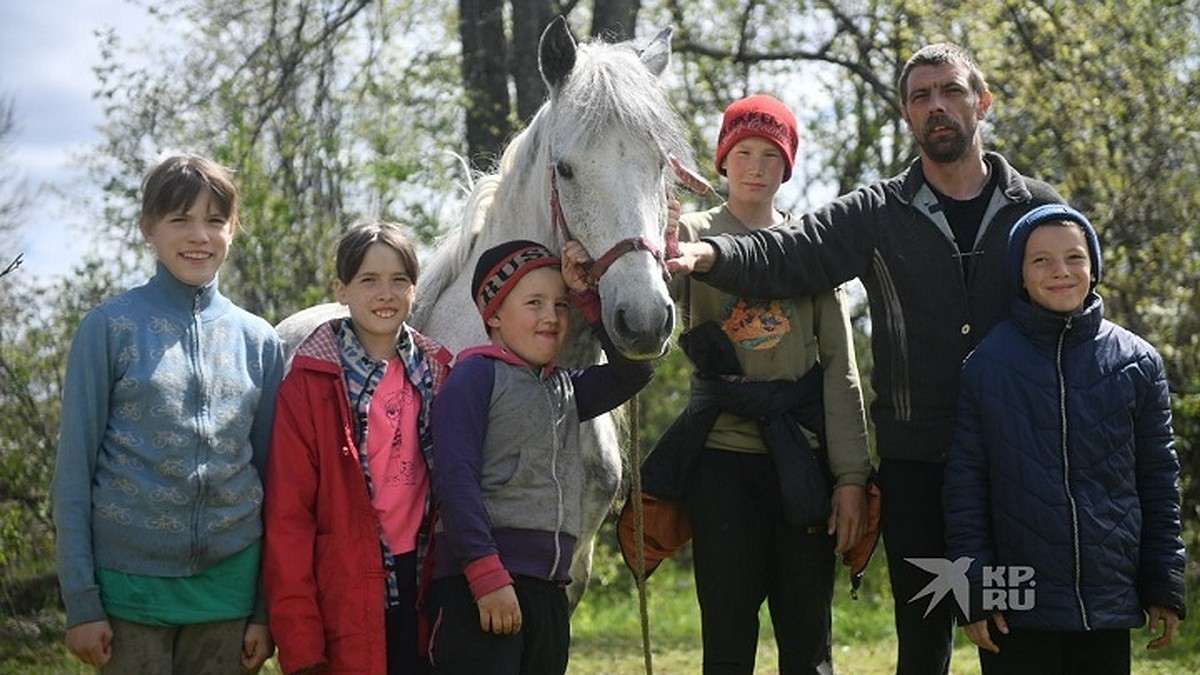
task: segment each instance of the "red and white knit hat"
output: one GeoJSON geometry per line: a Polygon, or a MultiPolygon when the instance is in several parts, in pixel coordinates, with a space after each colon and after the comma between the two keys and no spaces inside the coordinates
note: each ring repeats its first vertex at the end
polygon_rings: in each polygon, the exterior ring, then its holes
{"type": "Polygon", "coordinates": [[[561,260],[544,246],[535,242],[523,240],[513,240],[493,247],[481,254],[474,271],[472,282],[472,296],[485,322],[496,313],[505,298],[523,276],[532,270],[547,266],[561,266],[561,260]]]}
{"type": "Polygon", "coordinates": [[[783,182],[790,179],[799,139],[795,117],[785,104],[769,95],[755,95],[735,101],[725,110],[717,145],[716,168],[721,175],[725,175],[724,160],[734,145],[746,137],[760,137],[771,142],[778,147],[785,160],[783,182]]]}

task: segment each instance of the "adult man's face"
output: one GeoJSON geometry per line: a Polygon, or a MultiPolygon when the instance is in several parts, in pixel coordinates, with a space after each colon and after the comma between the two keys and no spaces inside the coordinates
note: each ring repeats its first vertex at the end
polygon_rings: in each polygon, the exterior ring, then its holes
{"type": "Polygon", "coordinates": [[[964,65],[953,62],[935,66],[918,66],[910,72],[907,85],[907,94],[902,114],[924,155],[934,162],[949,163],[962,159],[978,138],[978,124],[983,118],[991,102],[991,93],[985,90],[982,95],[977,95],[971,88],[969,78],[970,70],[964,65]]]}

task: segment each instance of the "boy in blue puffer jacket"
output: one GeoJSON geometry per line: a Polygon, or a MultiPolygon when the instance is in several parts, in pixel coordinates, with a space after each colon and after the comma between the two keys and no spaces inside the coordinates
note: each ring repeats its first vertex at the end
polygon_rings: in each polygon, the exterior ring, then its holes
{"type": "Polygon", "coordinates": [[[1179,467],[1174,448],[1167,380],[1160,355],[1145,340],[1103,318],[1103,302],[1094,290],[1103,269],[1097,234],[1085,216],[1066,206],[1048,205],[1034,209],[1013,225],[1006,267],[1018,291],[1011,319],[999,324],[964,362],[957,432],[948,460],[944,491],[948,560],[970,559],[966,634],[980,649],[982,673],[1130,673],[1129,629],[1149,623],[1149,631],[1163,631],[1147,647],[1154,650],[1169,645],[1184,614],[1184,556],[1180,520],[1179,467]],[[1024,595],[1012,596],[1014,579],[1024,595]]]}

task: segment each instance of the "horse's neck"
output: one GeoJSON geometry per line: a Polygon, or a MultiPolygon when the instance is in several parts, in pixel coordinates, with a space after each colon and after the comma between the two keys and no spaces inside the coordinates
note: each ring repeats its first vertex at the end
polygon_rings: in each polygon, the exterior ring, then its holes
{"type": "Polygon", "coordinates": [[[495,244],[515,239],[527,239],[541,243],[555,250],[559,243],[554,231],[550,208],[549,174],[543,154],[538,148],[529,148],[522,162],[529,165],[526,170],[513,169],[504,179],[489,210],[486,224],[480,234],[493,240],[477,248],[480,252],[495,244]]]}

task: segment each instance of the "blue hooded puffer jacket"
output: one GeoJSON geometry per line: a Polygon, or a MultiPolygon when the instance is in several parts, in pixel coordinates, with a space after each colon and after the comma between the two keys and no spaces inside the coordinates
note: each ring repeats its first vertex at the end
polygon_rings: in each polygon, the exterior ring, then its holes
{"type": "Polygon", "coordinates": [[[974,558],[967,575],[972,587],[969,621],[979,620],[997,609],[995,588],[986,607],[983,583],[999,586],[996,575],[984,575],[984,566],[1027,566],[1034,570],[1033,584],[1025,583],[1021,609],[1006,608],[1005,619],[1013,627],[1046,630],[1126,629],[1144,625],[1144,608],[1159,604],[1184,615],[1184,551],[1181,537],[1177,458],[1174,451],[1168,388],[1162,360],[1153,347],[1135,334],[1103,319],[1103,302],[1093,290],[1102,268],[1096,231],[1082,214],[1061,204],[1035,208],[1013,226],[1006,266],[1018,292],[1011,319],[997,325],[964,362],[957,431],[945,472],[944,501],[948,559],[974,558]],[[1021,271],[1026,241],[1036,226],[1063,220],[1079,223],[1087,238],[1095,279],[1083,307],[1071,315],[1056,314],[1031,303],[1023,288],[1021,271]]]}

